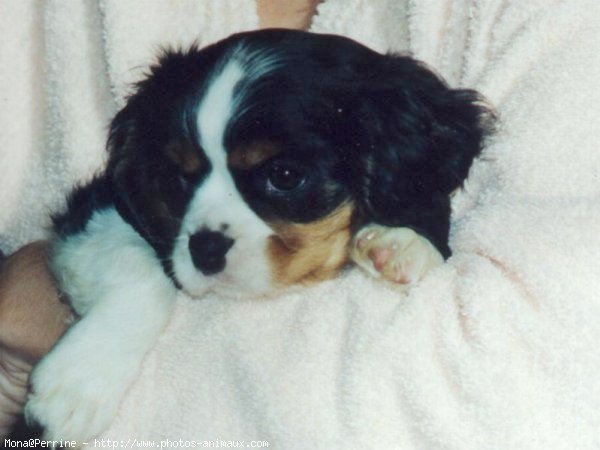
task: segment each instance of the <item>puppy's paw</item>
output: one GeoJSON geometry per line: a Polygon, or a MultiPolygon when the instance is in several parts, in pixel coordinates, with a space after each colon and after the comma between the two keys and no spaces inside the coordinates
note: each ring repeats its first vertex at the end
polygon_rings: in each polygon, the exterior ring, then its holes
{"type": "Polygon", "coordinates": [[[409,228],[393,228],[377,225],[368,225],[358,232],[353,241],[350,255],[354,262],[373,276],[377,278],[383,278],[404,286],[408,286],[415,283],[425,276],[428,271],[442,264],[444,260],[439,251],[432,245],[430,241],[409,228]]]}
{"type": "Polygon", "coordinates": [[[63,440],[75,440],[79,446],[98,435],[108,427],[116,413],[120,402],[136,371],[134,367],[123,366],[121,361],[106,360],[99,355],[95,358],[83,357],[70,347],[59,345],[43,359],[33,371],[30,381],[32,390],[25,408],[25,415],[28,422],[40,424],[44,429],[44,439],[52,441],[63,440]]]}

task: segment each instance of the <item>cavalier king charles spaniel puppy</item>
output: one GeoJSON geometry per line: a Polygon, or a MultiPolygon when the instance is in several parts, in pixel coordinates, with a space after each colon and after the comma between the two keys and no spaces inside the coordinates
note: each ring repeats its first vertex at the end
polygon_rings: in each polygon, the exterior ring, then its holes
{"type": "Polygon", "coordinates": [[[101,433],[110,423],[125,392],[136,377],[142,359],[155,342],[169,318],[178,288],[195,297],[211,291],[226,295],[263,296],[334,277],[351,260],[376,276],[409,286],[449,256],[450,194],[462,185],[486,135],[491,114],[476,91],[450,88],[426,66],[407,56],[383,55],[345,37],[275,29],[237,34],[208,47],[165,52],[112,122],[108,144],[108,163],[104,172],[72,194],[65,214],[56,217],[51,267],[78,320],[35,369],[31,379],[32,390],[26,408],[26,416],[44,427],[47,439],[72,439],[82,442],[101,433]]]}

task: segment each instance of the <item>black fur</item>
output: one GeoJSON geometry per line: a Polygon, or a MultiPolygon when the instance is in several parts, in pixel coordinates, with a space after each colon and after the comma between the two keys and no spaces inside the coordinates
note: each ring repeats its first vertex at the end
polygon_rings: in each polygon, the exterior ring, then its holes
{"type": "Polygon", "coordinates": [[[446,258],[451,254],[448,245],[450,209],[449,194],[462,184],[489,128],[491,114],[475,91],[452,89],[422,64],[408,57],[380,54],[344,37],[287,30],[265,30],[237,34],[207,48],[165,52],[112,123],[109,141],[109,164],[104,174],[72,196],[67,214],[54,220],[60,233],[80,232],[93,210],[114,204],[122,216],[153,246],[161,260],[169,257],[182,218],[194,190],[211,169],[205,158],[201,170],[186,175],[165,153],[165,148],[175,142],[188,147],[203,159],[195,123],[198,104],[216,66],[223,63],[240,44],[251,51],[276,55],[277,65],[258,80],[240,87],[239,114],[228,124],[224,143],[227,151],[255,141],[271,141],[282,148],[282,152],[254,170],[231,170],[239,191],[255,212],[266,220],[283,220],[306,223],[322,218],[348,200],[356,204],[355,226],[373,222],[389,226],[410,227],[431,240],[446,258]],[[302,185],[288,192],[271,192],[264,187],[277,164],[290,166],[306,177],[302,185]]]}

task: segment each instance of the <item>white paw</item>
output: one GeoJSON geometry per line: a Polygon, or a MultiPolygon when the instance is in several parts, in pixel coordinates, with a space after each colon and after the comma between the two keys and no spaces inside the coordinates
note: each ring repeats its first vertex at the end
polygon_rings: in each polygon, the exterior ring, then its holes
{"type": "Polygon", "coordinates": [[[32,390],[25,408],[25,415],[28,421],[37,423],[44,427],[44,440],[75,440],[79,446],[97,436],[109,426],[116,412],[125,391],[131,382],[138,368],[122,360],[116,361],[103,358],[92,349],[87,355],[83,354],[75,347],[60,343],[34,369],[30,381],[32,390]]]}
{"type": "Polygon", "coordinates": [[[361,229],[354,238],[351,248],[351,257],[355,263],[376,278],[383,278],[398,284],[406,286],[413,284],[421,279],[433,268],[442,264],[444,260],[439,251],[432,245],[430,241],[409,228],[393,228],[377,225],[369,225],[361,229]]]}

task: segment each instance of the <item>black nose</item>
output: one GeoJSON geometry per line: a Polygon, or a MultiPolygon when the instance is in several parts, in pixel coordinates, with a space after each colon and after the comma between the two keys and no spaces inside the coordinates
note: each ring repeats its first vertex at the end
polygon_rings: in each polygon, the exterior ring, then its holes
{"type": "Polygon", "coordinates": [[[222,271],[226,264],[226,260],[225,256],[227,252],[234,244],[234,240],[225,236],[223,233],[204,229],[190,236],[189,243],[189,248],[192,260],[195,266],[205,275],[210,275],[218,273],[222,271]]]}

